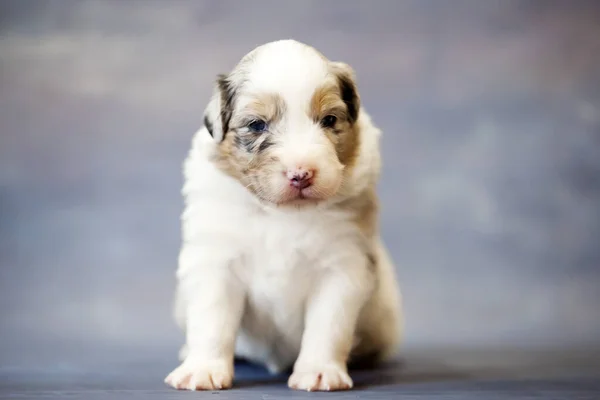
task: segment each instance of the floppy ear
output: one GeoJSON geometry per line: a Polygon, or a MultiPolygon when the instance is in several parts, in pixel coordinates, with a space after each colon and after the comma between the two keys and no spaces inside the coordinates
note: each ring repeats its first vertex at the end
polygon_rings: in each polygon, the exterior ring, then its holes
{"type": "Polygon", "coordinates": [[[222,74],[217,76],[212,95],[204,114],[204,124],[208,131],[215,141],[220,142],[224,139],[229,129],[229,125],[233,110],[236,95],[236,91],[234,86],[230,79],[225,75],[222,74]]]}
{"type": "Polygon", "coordinates": [[[336,76],[342,98],[347,108],[348,116],[350,123],[356,122],[359,112],[361,106],[361,102],[356,83],[356,78],[354,70],[347,64],[342,62],[331,62],[334,75],[336,76]]]}

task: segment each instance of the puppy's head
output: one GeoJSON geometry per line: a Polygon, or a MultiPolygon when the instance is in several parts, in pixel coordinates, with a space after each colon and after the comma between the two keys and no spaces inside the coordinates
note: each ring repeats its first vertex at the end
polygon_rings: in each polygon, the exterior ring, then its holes
{"type": "Polygon", "coordinates": [[[262,201],[277,205],[313,204],[336,196],[342,189],[357,156],[359,141],[357,122],[360,110],[360,102],[352,69],[344,63],[330,61],[311,47],[292,40],[283,40],[260,46],[244,57],[230,74],[218,77],[213,96],[205,114],[205,125],[217,144],[215,160],[220,168],[238,180],[262,201]]]}

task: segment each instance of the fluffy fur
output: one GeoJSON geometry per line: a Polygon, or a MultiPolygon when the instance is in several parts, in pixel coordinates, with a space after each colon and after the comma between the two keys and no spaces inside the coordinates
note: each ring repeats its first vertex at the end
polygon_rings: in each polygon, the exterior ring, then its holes
{"type": "Polygon", "coordinates": [[[230,74],[219,76],[205,114],[204,125],[195,135],[184,167],[185,181],[183,192],[186,202],[182,218],[183,241],[178,266],[175,317],[187,340],[180,353],[181,364],[164,381],[174,388],[194,390],[227,389],[233,385],[235,355],[266,366],[273,374],[293,368],[288,384],[291,388],[305,390],[348,390],[353,384],[347,368],[349,362],[365,359],[383,359],[395,354],[402,332],[401,300],[392,262],[379,236],[376,186],[380,171],[379,131],[361,105],[353,70],[347,64],[329,61],[314,48],[290,39],[263,44],[245,56],[230,74]]]}

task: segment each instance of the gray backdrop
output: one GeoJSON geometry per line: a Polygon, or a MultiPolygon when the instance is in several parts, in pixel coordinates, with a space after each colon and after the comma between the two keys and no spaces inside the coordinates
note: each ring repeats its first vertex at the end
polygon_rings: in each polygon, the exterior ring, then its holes
{"type": "Polygon", "coordinates": [[[593,1],[384,1],[105,1],[37,1],[1,0],[0,7],[0,359],[5,368],[46,364],[68,368],[70,362],[167,356],[173,358],[182,338],[170,316],[179,237],[181,165],[193,133],[199,126],[215,75],[228,69],[255,46],[279,38],[294,38],[314,45],[331,58],[346,61],[356,69],[365,106],[383,129],[384,174],[380,189],[383,206],[383,235],[398,265],[406,308],[406,346],[596,345],[600,337],[600,115],[600,3],[593,1]]]}

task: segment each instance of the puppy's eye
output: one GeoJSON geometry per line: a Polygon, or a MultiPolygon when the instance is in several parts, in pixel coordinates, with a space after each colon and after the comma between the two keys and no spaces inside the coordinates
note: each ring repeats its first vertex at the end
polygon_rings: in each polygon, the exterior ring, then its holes
{"type": "Polygon", "coordinates": [[[328,115],[321,120],[321,125],[326,128],[331,128],[335,125],[337,121],[337,117],[336,117],[333,115],[328,115]]]}
{"type": "Polygon", "coordinates": [[[265,121],[259,120],[254,120],[247,125],[247,126],[250,131],[258,133],[263,132],[267,130],[267,124],[265,121]]]}

